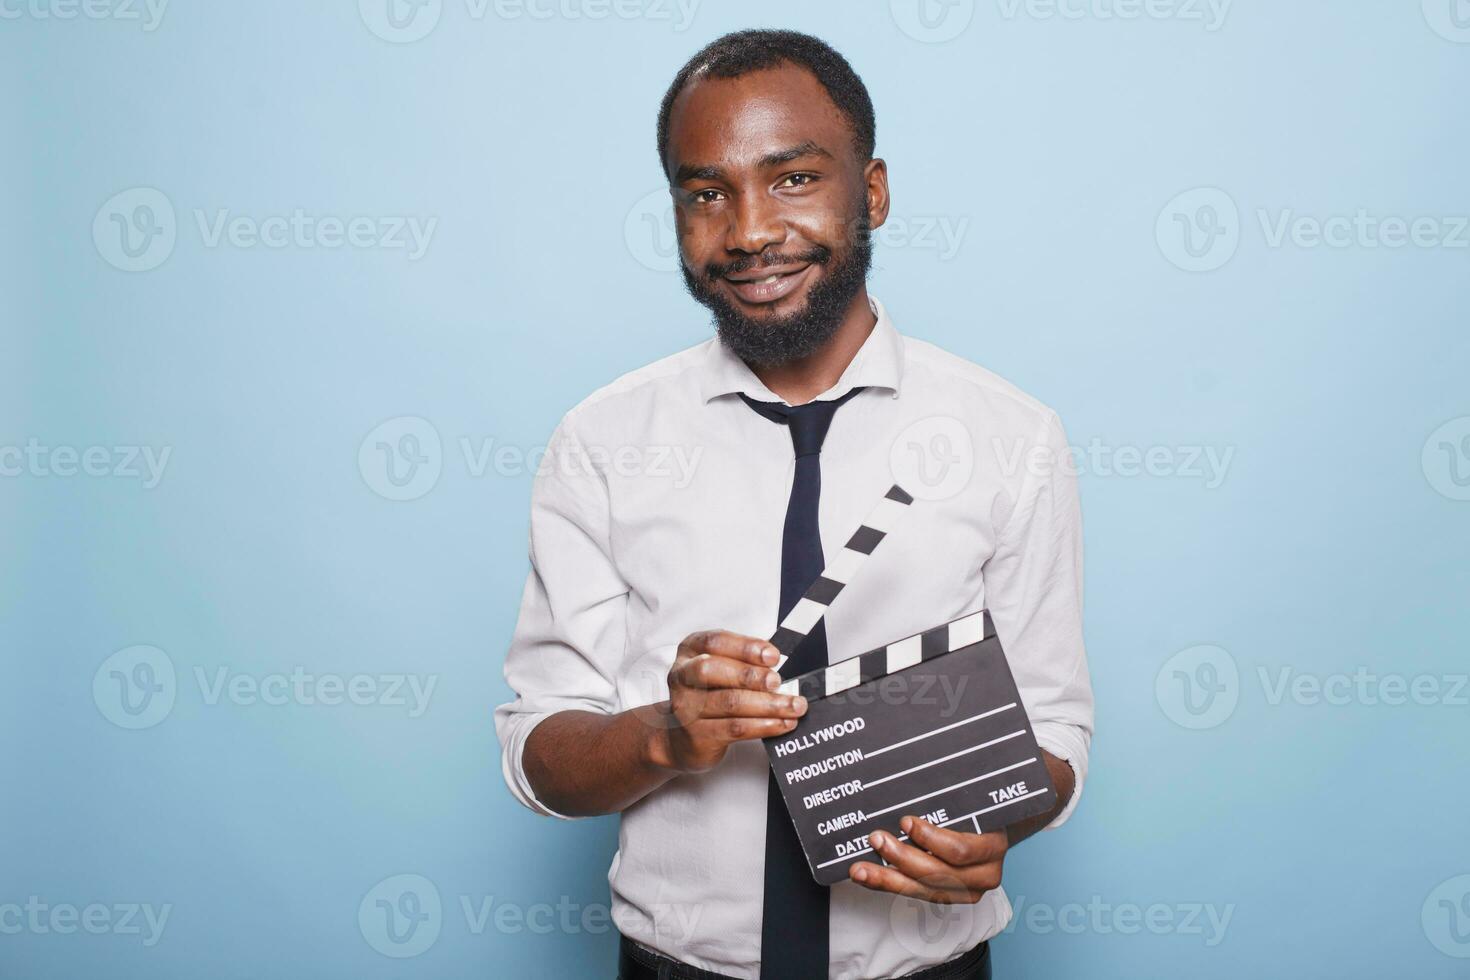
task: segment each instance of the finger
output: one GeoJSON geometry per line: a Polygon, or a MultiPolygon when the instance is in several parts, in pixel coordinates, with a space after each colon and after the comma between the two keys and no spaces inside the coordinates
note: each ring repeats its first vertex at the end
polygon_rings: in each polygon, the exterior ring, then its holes
{"type": "Polygon", "coordinates": [[[686,727],[692,737],[723,743],[760,739],[790,732],[796,725],[796,719],[760,718],[736,718],[699,719],[686,727]]]}
{"type": "Polygon", "coordinates": [[[875,853],[905,875],[935,888],[950,889],[964,888],[965,884],[961,877],[960,869],[911,844],[899,841],[895,835],[884,831],[875,831],[868,836],[875,853]]]}
{"type": "Polygon", "coordinates": [[[779,673],[768,667],[751,664],[723,656],[701,654],[676,662],[670,676],[671,683],[693,688],[713,689],[724,688],[739,688],[752,691],[773,692],[779,688],[781,681],[779,673]]]}
{"type": "Polygon", "coordinates": [[[705,719],[740,717],[773,718],[798,718],[806,712],[806,700],[799,696],[779,695],[731,688],[699,693],[699,715],[705,719]]]}
{"type": "Polygon", "coordinates": [[[900,822],[900,826],[913,843],[950,865],[958,867],[996,862],[1003,859],[1008,849],[1008,838],[1004,831],[978,834],[941,828],[922,818],[906,816],[900,822]]]}
{"type": "Polygon", "coordinates": [[[962,891],[933,887],[916,880],[893,867],[886,867],[868,862],[857,862],[849,867],[849,879],[871,890],[882,891],[938,904],[958,904],[974,900],[962,891]]]}
{"type": "Polygon", "coordinates": [[[706,655],[726,657],[759,666],[774,666],[779,660],[779,652],[774,646],[765,640],[721,630],[712,630],[693,633],[679,646],[680,653],[688,652],[690,656],[706,655]]]}

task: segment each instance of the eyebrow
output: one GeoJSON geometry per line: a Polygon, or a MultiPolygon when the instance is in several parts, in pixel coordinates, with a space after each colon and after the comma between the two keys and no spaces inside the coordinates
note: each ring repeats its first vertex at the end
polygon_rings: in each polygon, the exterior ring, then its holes
{"type": "MultiPolygon", "coordinates": [[[[801,143],[782,150],[769,153],[760,158],[757,165],[762,169],[781,165],[808,156],[816,156],[831,159],[833,155],[823,147],[811,140],[806,140],[801,143]]],[[[726,175],[722,169],[713,165],[686,164],[678,165],[672,177],[675,185],[695,180],[723,180],[726,175]]]]}

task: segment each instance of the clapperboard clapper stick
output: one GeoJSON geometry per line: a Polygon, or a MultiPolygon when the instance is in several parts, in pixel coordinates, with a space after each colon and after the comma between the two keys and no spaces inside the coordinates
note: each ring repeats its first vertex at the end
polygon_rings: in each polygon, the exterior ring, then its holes
{"type": "MultiPolygon", "coordinates": [[[[848,866],[859,859],[875,860],[866,838],[880,828],[905,841],[898,824],[903,815],[918,815],[939,826],[977,832],[998,829],[1052,807],[1055,791],[988,611],[983,610],[851,658],[786,680],[779,690],[808,698],[808,710],[791,733],[764,739],[769,760],[816,882],[829,885],[848,879],[848,866]]],[[[781,651],[783,664],[913,503],[912,497],[896,484],[783,620],[770,641],[781,651]]]]}

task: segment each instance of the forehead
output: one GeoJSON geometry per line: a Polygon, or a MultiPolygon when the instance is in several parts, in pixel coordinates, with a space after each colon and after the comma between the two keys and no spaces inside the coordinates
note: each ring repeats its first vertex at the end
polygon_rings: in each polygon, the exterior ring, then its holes
{"type": "Polygon", "coordinates": [[[806,68],[785,64],[731,78],[696,77],[678,94],[670,110],[667,158],[670,173],[681,164],[722,163],[728,165],[748,164],[763,154],[811,140],[843,160],[851,153],[852,127],[815,76],[806,68]]]}

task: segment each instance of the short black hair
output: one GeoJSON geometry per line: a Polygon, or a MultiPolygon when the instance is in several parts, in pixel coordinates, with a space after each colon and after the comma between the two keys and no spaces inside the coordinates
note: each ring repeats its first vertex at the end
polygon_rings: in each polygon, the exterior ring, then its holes
{"type": "Polygon", "coordinates": [[[865,85],[844,57],[824,41],[801,32],[773,29],[748,29],[723,35],[701,49],[678,72],[662,100],[657,124],[657,144],[660,166],[668,177],[666,158],[672,102],[694,77],[734,78],[787,63],[802,67],[812,72],[840,111],[847,117],[853,131],[855,152],[861,162],[872,160],[875,144],[875,122],[873,106],[865,85]]]}

